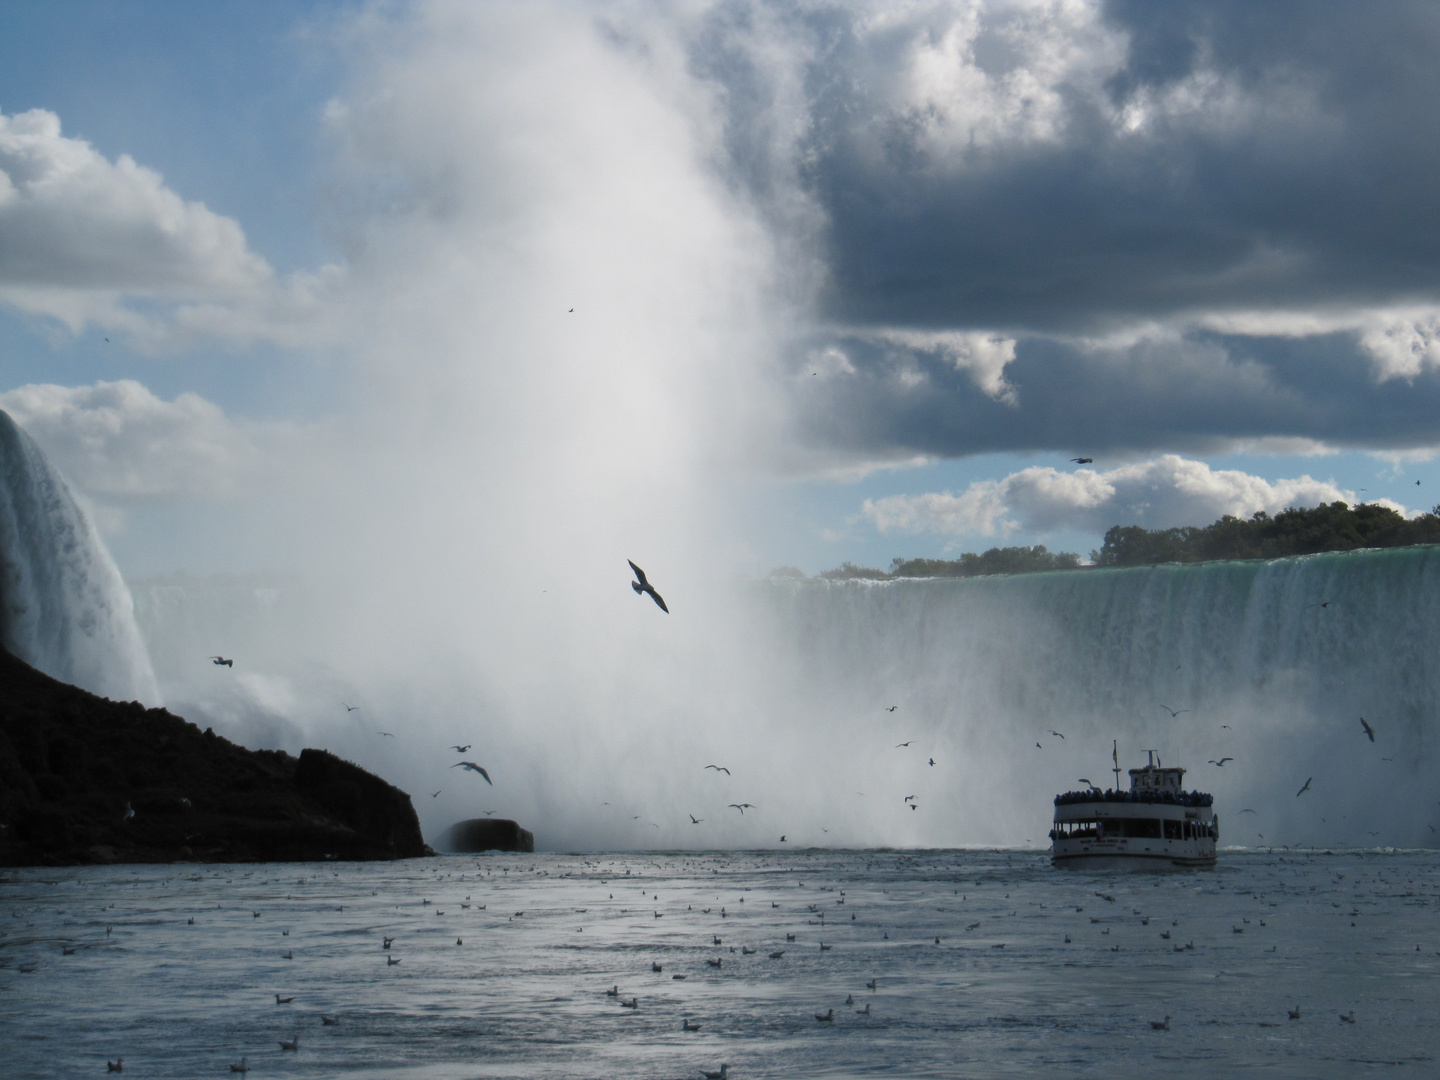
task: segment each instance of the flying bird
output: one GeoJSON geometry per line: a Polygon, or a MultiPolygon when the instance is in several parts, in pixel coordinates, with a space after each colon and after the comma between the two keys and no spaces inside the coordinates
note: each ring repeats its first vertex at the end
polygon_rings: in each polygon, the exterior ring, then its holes
{"type": "Polygon", "coordinates": [[[467,752],[473,744],[468,744],[464,745],[452,745],[451,749],[462,753],[467,752]]]}
{"type": "Polygon", "coordinates": [[[218,655],[207,657],[212,660],[213,664],[217,666],[222,666],[233,667],[233,658],[225,658],[218,655]]]}
{"type": "Polygon", "coordinates": [[[731,775],[730,770],[726,767],[711,764],[704,767],[707,770],[714,770],[718,772],[723,772],[727,775],[731,775]]]}
{"type": "Polygon", "coordinates": [[[1100,788],[1087,778],[1079,778],[1079,782],[1087,784],[1092,791],[1100,791],[1100,788]]]}
{"type": "Polygon", "coordinates": [[[466,761],[462,761],[454,764],[450,767],[463,767],[482,776],[487,782],[493,786],[493,782],[485,768],[475,763],[466,761]]]}
{"type": "Polygon", "coordinates": [[[896,748],[900,748],[909,747],[913,741],[907,741],[900,744],[896,744],[896,748]]]}
{"type": "Polygon", "coordinates": [[[382,731],[376,732],[385,737],[395,738],[393,733],[382,731]]]}
{"type": "Polygon", "coordinates": [[[932,756],[928,761],[928,766],[934,767],[936,763],[932,756]]]}
{"type": "Polygon", "coordinates": [[[1313,604],[1307,605],[1307,610],[1312,607],[1328,608],[1332,602],[1330,601],[1326,601],[1324,602],[1318,602],[1313,604]]]}
{"type": "Polygon", "coordinates": [[[1168,706],[1162,703],[1161,707],[1167,710],[1171,714],[1172,718],[1177,717],[1182,713],[1192,711],[1188,709],[1180,709],[1178,710],[1172,709],[1168,706]]]}
{"type": "Polygon", "coordinates": [[[1234,759],[1228,756],[1218,760],[1211,759],[1207,762],[1220,768],[1227,762],[1234,759]]]}
{"type": "Polygon", "coordinates": [[[918,797],[914,795],[907,795],[902,801],[907,803],[914,800],[918,797]]]}
{"type": "Polygon", "coordinates": [[[759,808],[751,804],[746,803],[744,804],[728,804],[728,807],[732,807],[738,809],[743,816],[745,808],[759,808]]]}
{"type": "Polygon", "coordinates": [[[1080,464],[1086,464],[1093,463],[1094,458],[1088,457],[1078,457],[1070,459],[1072,462],[1080,464]]]}
{"type": "Polygon", "coordinates": [[[354,707],[350,706],[342,701],[341,704],[346,709],[347,713],[351,711],[356,711],[361,707],[354,707]]]}
{"type": "Polygon", "coordinates": [[[1066,737],[1061,733],[1052,729],[1050,731],[1050,735],[1059,737],[1063,739],[1066,737]]]}
{"type": "Polygon", "coordinates": [[[631,582],[632,589],[638,594],[649,594],[660,609],[668,614],[668,608],[661,596],[648,581],[645,572],[632,561],[627,560],[638,580],[631,582]]]}
{"type": "Polygon", "coordinates": [[[1037,741],[1035,744],[1037,748],[1039,748],[1043,749],[1043,747],[1041,743],[1037,741]]]}
{"type": "Polygon", "coordinates": [[[438,797],[441,793],[442,788],[441,790],[437,790],[434,794],[433,792],[431,798],[435,798],[438,797]]]}
{"type": "Polygon", "coordinates": [[[898,705],[892,705],[884,710],[892,713],[898,709],[898,705]]]}
{"type": "Polygon", "coordinates": [[[1373,729],[1363,717],[1361,717],[1360,722],[1365,733],[1371,742],[1375,743],[1375,735],[1373,729]]]}
{"type": "Polygon", "coordinates": [[[1303,794],[1310,789],[1311,784],[1313,777],[1307,778],[1307,780],[1300,790],[1297,793],[1297,797],[1303,794]]]}
{"type": "Polygon", "coordinates": [[[706,819],[696,819],[693,815],[690,815],[691,824],[697,824],[701,823],[706,819]]]}

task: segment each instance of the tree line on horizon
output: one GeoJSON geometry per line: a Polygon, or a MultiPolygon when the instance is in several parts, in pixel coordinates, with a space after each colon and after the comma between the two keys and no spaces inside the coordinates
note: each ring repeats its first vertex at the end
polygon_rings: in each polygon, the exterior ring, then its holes
{"type": "MultiPolygon", "coordinates": [[[[1045,545],[993,548],[981,553],[963,553],[958,559],[894,558],[888,571],[846,563],[815,576],[828,580],[882,580],[923,577],[956,577],[1229,560],[1265,559],[1367,548],[1388,548],[1440,543],[1440,505],[1410,520],[1385,505],[1363,503],[1352,506],[1338,501],[1309,508],[1290,507],[1274,515],[1259,510],[1248,519],[1226,515],[1209,525],[1150,530],[1140,526],[1113,526],[1106,532],[1101,549],[1091,551],[1088,567],[1077,553],[1048,551],[1045,545]]],[[[788,569],[775,572],[782,576],[804,576],[788,569]]]]}

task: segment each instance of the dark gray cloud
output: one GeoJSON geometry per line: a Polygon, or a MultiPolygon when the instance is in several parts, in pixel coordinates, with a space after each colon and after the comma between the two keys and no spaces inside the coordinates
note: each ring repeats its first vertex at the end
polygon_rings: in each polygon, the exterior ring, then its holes
{"type": "Polygon", "coordinates": [[[1006,449],[1213,450],[1256,439],[1300,439],[1374,449],[1439,444],[1440,202],[1434,195],[1440,148],[1440,7],[1417,3],[1209,2],[1170,4],[1120,0],[1085,5],[927,3],[896,11],[864,4],[721,5],[693,41],[694,68],[720,88],[730,174],[813,265],[806,271],[819,330],[796,351],[797,372],[831,344],[845,362],[795,386],[802,422],[811,440],[847,453],[956,455],[1006,449]],[[1014,359],[984,381],[943,349],[902,342],[903,334],[989,334],[1016,341],[1014,359]]]}
{"type": "Polygon", "coordinates": [[[831,365],[813,376],[802,368],[793,379],[792,397],[810,441],[861,456],[960,456],[1000,450],[1053,450],[1091,455],[1167,448],[1197,453],[1218,452],[1262,440],[1308,440],[1336,447],[1401,449],[1440,443],[1440,375],[1433,367],[1413,379],[1378,380],[1354,333],[1335,333],[1295,339],[1195,333],[1091,350],[1046,337],[1019,338],[1004,377],[1014,396],[1008,401],[984,391],[971,375],[940,354],[866,337],[835,337],[808,352],[808,356],[843,356],[850,370],[831,365]]]}

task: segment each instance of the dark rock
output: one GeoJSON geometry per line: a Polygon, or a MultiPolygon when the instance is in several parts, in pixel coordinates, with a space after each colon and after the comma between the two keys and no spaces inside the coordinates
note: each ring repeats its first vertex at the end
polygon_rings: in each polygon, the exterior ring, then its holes
{"type": "Polygon", "coordinates": [[[410,797],[372,774],[323,750],[304,749],[299,759],[281,751],[250,751],[165,711],[102,698],[50,678],[0,648],[0,865],[63,865],[83,863],[197,861],[306,861],[323,859],[397,859],[428,854],[410,797]]]}
{"type": "Polygon", "coordinates": [[[507,819],[482,818],[464,820],[450,827],[442,837],[440,843],[443,850],[459,853],[474,853],[492,850],[515,852],[535,852],[534,837],[531,832],[520,827],[517,822],[507,819]]]}

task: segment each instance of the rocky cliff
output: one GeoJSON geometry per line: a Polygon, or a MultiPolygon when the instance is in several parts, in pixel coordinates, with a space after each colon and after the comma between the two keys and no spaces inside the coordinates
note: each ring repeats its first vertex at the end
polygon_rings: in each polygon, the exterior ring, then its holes
{"type": "Polygon", "coordinates": [[[404,858],[428,854],[409,796],[372,774],[323,750],[304,749],[298,759],[281,751],[250,751],[165,711],[106,699],[50,678],[0,649],[0,865],[60,865],[102,862],[359,860],[404,858]]]}

